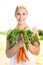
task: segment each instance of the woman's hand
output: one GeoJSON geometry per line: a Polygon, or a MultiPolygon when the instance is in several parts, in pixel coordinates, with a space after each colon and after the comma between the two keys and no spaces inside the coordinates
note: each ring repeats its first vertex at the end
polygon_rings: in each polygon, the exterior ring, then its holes
{"type": "Polygon", "coordinates": [[[20,47],[24,47],[24,41],[22,33],[21,36],[20,34],[21,40],[19,42],[20,47]]]}
{"type": "Polygon", "coordinates": [[[38,35],[38,32],[36,27],[33,27],[32,30],[33,33],[38,35]]]}
{"type": "Polygon", "coordinates": [[[22,39],[21,41],[20,39],[19,44],[20,47],[24,47],[24,43],[22,39]]]}
{"type": "Polygon", "coordinates": [[[31,43],[28,44],[30,52],[33,54],[38,55],[40,51],[40,47],[36,41],[33,46],[31,43]]]}

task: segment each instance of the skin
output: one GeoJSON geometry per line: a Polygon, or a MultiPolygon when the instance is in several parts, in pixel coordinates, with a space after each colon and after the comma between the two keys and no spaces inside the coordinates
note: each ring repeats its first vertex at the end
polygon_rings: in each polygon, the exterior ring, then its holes
{"type": "MultiPolygon", "coordinates": [[[[28,25],[27,27],[25,20],[26,22],[27,15],[28,15],[25,9],[21,8],[20,7],[16,13],[16,18],[18,23],[16,27],[18,29],[19,27],[20,30],[24,28],[25,26],[27,30],[28,29],[28,25]]],[[[17,51],[18,53],[18,50],[22,47],[24,47],[24,43],[22,35],[21,36],[22,38],[19,42],[19,43],[14,46],[12,47],[14,48],[9,49],[9,40],[7,40],[6,49],[6,54],[8,58],[13,56],[17,51]]],[[[37,42],[36,41],[34,45],[33,45],[30,43],[28,44],[29,48],[28,48],[31,53],[37,55],[38,55],[40,50],[40,45],[39,47],[37,42]]],[[[39,35],[38,34],[37,30],[34,26],[34,28],[32,28],[32,30],[34,33],[35,34],[39,35]]]]}

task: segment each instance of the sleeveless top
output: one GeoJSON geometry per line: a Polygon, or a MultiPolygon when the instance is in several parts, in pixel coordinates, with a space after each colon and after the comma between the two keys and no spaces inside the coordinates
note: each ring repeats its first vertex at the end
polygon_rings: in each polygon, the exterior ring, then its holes
{"type": "MultiPolygon", "coordinates": [[[[27,59],[26,62],[19,61],[21,62],[18,63],[16,62],[18,53],[17,51],[11,58],[10,56],[10,61],[9,65],[36,65],[35,62],[35,60],[33,55],[29,50],[27,51],[26,49],[27,56],[28,54],[29,62],[27,59]]],[[[16,41],[17,44],[20,39],[20,36],[19,36],[16,41]]]]}

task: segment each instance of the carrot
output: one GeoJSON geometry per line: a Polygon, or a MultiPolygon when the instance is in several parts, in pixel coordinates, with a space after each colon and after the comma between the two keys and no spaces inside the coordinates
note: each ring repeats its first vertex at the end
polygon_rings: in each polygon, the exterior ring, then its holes
{"type": "Polygon", "coordinates": [[[17,61],[19,64],[20,60],[25,61],[26,61],[26,58],[29,62],[29,59],[26,53],[26,51],[24,47],[20,48],[20,49],[18,53],[17,61]]]}
{"type": "Polygon", "coordinates": [[[24,47],[23,50],[23,52],[26,56],[26,51],[24,47]]]}
{"type": "Polygon", "coordinates": [[[26,58],[29,62],[29,59],[27,55],[25,55],[26,58]]]}
{"type": "Polygon", "coordinates": [[[21,47],[18,53],[18,57],[17,60],[18,64],[20,60],[22,55],[22,49],[21,47]]]}
{"type": "Polygon", "coordinates": [[[29,59],[26,53],[26,51],[24,47],[23,50],[24,55],[25,53],[25,57],[29,62],[29,59]]]}
{"type": "Polygon", "coordinates": [[[21,57],[22,61],[26,61],[25,58],[25,54],[23,52],[23,47],[22,50],[22,59],[21,57]]]}
{"type": "Polygon", "coordinates": [[[19,60],[20,50],[18,52],[17,62],[19,62],[19,60]]]}

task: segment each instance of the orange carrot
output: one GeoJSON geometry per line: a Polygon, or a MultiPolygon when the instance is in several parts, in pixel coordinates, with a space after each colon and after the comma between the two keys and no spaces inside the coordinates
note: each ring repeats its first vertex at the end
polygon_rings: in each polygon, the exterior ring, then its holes
{"type": "Polygon", "coordinates": [[[23,52],[26,56],[26,51],[24,47],[23,50],[23,52]]]}
{"type": "Polygon", "coordinates": [[[20,50],[18,52],[17,62],[19,62],[19,60],[20,50]]]}
{"type": "Polygon", "coordinates": [[[17,62],[19,63],[20,60],[22,55],[22,48],[20,48],[18,55],[17,62]]]}
{"type": "Polygon", "coordinates": [[[27,55],[25,55],[26,58],[29,62],[29,59],[27,55]]]}
{"type": "Polygon", "coordinates": [[[23,51],[25,55],[25,57],[29,62],[29,59],[26,53],[25,47],[24,49],[23,47],[23,51]]]}
{"type": "Polygon", "coordinates": [[[23,47],[22,49],[22,61],[25,61],[25,54],[23,52],[23,47]]]}

